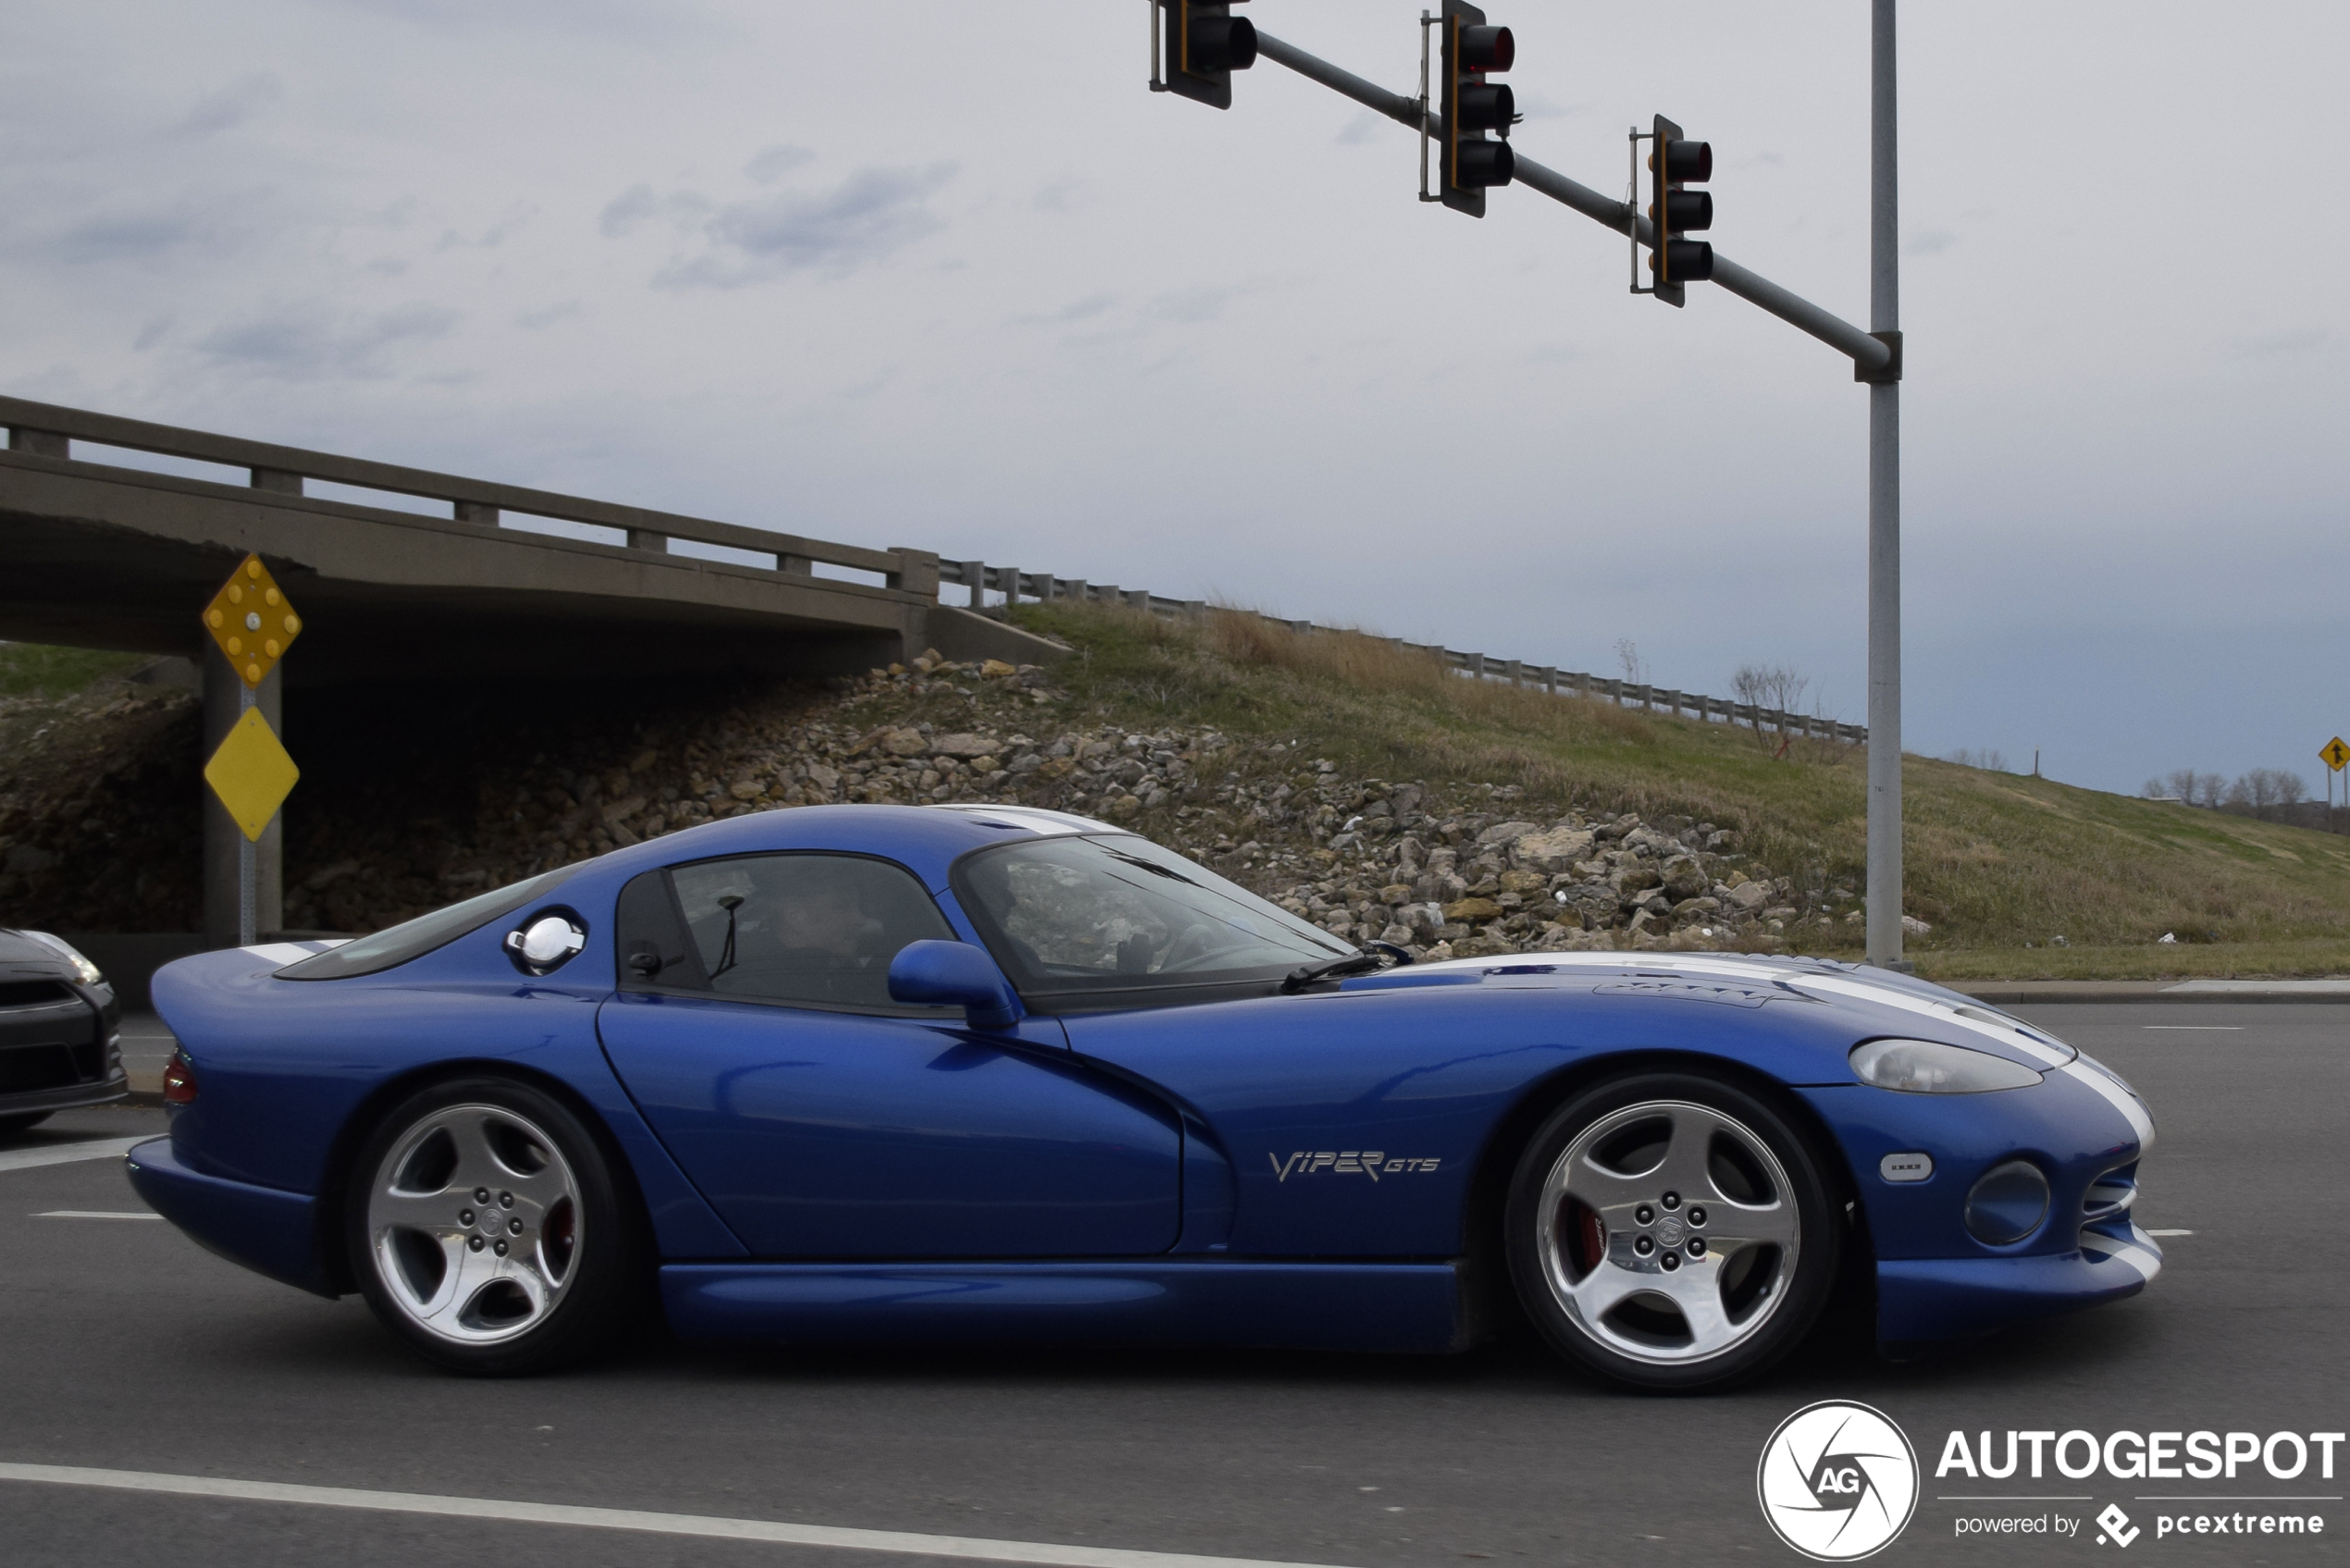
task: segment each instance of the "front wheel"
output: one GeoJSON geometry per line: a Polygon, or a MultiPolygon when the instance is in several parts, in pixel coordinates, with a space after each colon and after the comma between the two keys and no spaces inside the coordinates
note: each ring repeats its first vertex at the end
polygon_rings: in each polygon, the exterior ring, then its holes
{"type": "Polygon", "coordinates": [[[1507,1256],[1518,1297],[1547,1340],[1570,1359],[1618,1382],[1653,1389],[1695,1390],[1754,1375],[1786,1355],[1817,1319],[1837,1269],[1840,1238],[1821,1162],[1804,1138],[1769,1105],[1731,1083],[1695,1073],[1656,1073],[1621,1079],[1587,1090],[1552,1116],[1529,1144],[1515,1171],[1504,1221],[1507,1256]]]}
{"type": "Polygon", "coordinates": [[[479,1078],[448,1081],[424,1090],[390,1110],[359,1151],[346,1215],[346,1241],[352,1274],[377,1316],[428,1359],[451,1370],[479,1375],[511,1375],[550,1370],[598,1351],[635,1316],[643,1295],[647,1253],[612,1168],[591,1130],[565,1105],[538,1089],[508,1080],[479,1078]]]}

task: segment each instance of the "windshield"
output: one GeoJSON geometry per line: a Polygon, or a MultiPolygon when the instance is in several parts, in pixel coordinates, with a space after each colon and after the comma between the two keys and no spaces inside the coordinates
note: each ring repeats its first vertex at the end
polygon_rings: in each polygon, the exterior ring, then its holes
{"type": "Polygon", "coordinates": [[[568,866],[512,884],[349,942],[276,971],[275,978],[300,981],[324,981],[379,972],[414,959],[523,907],[539,901],[573,874],[577,866],[568,866]]]}
{"type": "Polygon", "coordinates": [[[1137,836],[1046,838],[1012,843],[969,857],[956,869],[956,891],[1023,994],[1142,989],[1275,979],[1300,965],[1353,954],[1356,949],[1179,855],[1137,836]]]}

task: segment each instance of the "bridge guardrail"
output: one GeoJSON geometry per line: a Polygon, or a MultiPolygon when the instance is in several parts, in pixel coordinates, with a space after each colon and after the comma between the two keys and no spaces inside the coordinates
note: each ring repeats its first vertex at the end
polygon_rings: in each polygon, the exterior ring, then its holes
{"type": "MultiPolygon", "coordinates": [[[[1720,721],[1790,736],[1815,737],[1865,745],[1866,726],[1583,673],[1387,637],[1397,648],[1429,654],[1469,678],[1540,687],[1555,696],[1571,696],[1678,714],[1688,711],[1704,722],[1720,721]]],[[[1206,601],[1172,599],[1149,592],[982,562],[940,561],[939,581],[969,587],[972,611],[987,613],[986,592],[1005,593],[1008,604],[1025,598],[1046,603],[1057,599],[1118,604],[1169,617],[1200,617],[1207,612],[1206,601]]],[[[1235,611],[1255,614],[1300,635],[1334,635],[1336,630],[1304,621],[1264,616],[1255,611],[1235,611]]]]}
{"type": "Polygon", "coordinates": [[[933,553],[909,548],[872,549],[361,459],[240,438],[0,395],[0,425],[8,427],[10,450],[68,459],[74,440],[245,469],[253,489],[300,496],[307,478],[450,504],[451,521],[496,526],[504,512],[621,530],[630,549],[666,554],[672,538],[773,556],[777,573],[810,576],[817,563],[879,574],[887,587],[934,599],[937,582],[933,553]]]}

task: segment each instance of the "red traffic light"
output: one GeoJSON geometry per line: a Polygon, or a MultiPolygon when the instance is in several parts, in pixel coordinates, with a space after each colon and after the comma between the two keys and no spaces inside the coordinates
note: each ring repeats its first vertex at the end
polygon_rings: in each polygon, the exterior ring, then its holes
{"type": "Polygon", "coordinates": [[[1461,28],[1459,37],[1459,68],[1469,72],[1506,71],[1512,68],[1515,59],[1515,43],[1511,30],[1504,26],[1471,26],[1461,28]]]}
{"type": "Polygon", "coordinates": [[[1713,162],[1710,142],[1684,140],[1667,140],[1663,142],[1664,176],[1668,182],[1710,182],[1713,162]]]}

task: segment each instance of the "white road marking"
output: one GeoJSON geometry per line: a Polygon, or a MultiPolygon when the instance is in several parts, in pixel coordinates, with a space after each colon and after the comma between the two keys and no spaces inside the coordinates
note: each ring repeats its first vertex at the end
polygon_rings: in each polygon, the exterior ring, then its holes
{"type": "Polygon", "coordinates": [[[1315,1565],[1212,1556],[1000,1540],[645,1511],[466,1498],[88,1467],[0,1463],[0,1480],[464,1518],[485,1519],[874,1551],[1064,1568],[1320,1568],[1315,1565]]]}
{"type": "Polygon", "coordinates": [[[137,1144],[150,1141],[159,1135],[153,1131],[131,1137],[0,1151],[0,1173],[74,1162],[121,1156],[137,1144]]]}
{"type": "Polygon", "coordinates": [[[2148,1025],[2141,1028],[2149,1031],[2243,1031],[2247,1026],[2148,1025]]]}
{"type": "Polygon", "coordinates": [[[160,1220],[163,1216],[151,1211],[102,1211],[59,1210],[38,1212],[32,1217],[108,1220],[160,1220]]]}
{"type": "Polygon", "coordinates": [[[2193,1236],[2195,1232],[2192,1229],[2184,1228],[2166,1228],[2164,1229],[2149,1229],[2145,1232],[2150,1237],[2162,1238],[2193,1236]]]}

